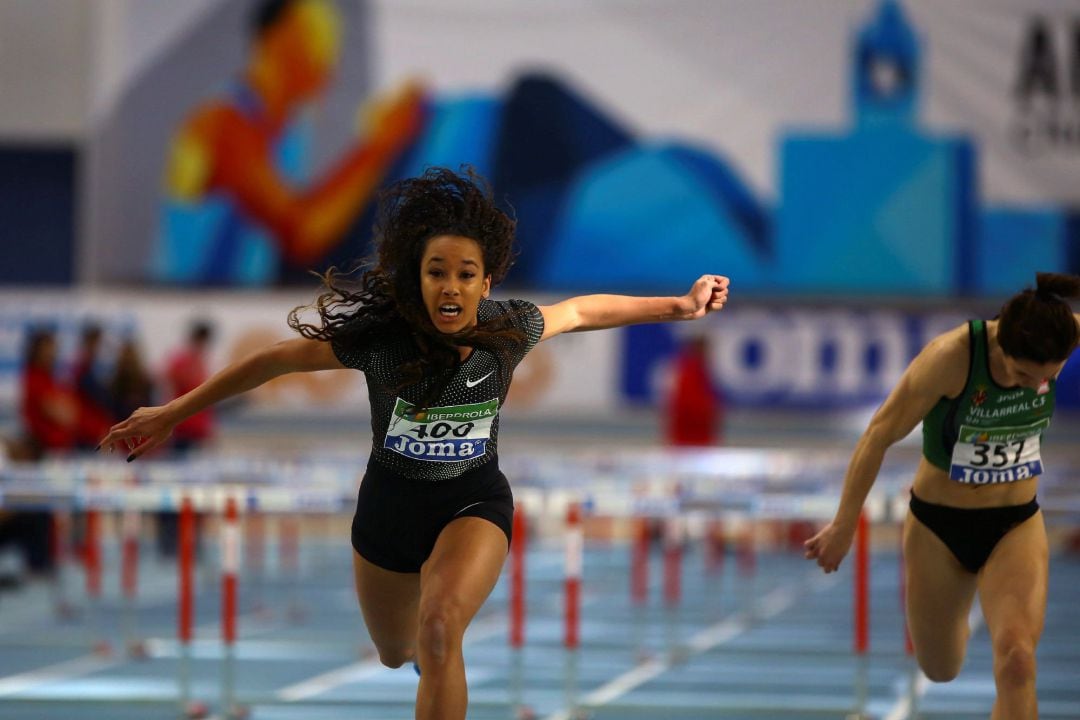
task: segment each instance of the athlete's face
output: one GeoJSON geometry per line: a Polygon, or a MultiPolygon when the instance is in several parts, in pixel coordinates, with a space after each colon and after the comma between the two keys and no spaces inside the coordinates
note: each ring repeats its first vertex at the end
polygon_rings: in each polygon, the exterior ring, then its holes
{"type": "Polygon", "coordinates": [[[427,243],[420,265],[422,298],[434,326],[443,333],[456,333],[476,325],[478,306],[481,300],[489,295],[492,277],[484,272],[483,255],[479,244],[470,238],[453,235],[440,235],[432,238],[427,243]]]}
{"type": "Polygon", "coordinates": [[[1017,386],[1026,388],[1037,389],[1050,378],[1056,378],[1064,366],[1064,361],[1053,363],[1041,363],[1029,360],[1014,358],[1006,354],[1004,358],[1005,369],[1008,376],[1005,383],[1010,386],[1017,386]]]}

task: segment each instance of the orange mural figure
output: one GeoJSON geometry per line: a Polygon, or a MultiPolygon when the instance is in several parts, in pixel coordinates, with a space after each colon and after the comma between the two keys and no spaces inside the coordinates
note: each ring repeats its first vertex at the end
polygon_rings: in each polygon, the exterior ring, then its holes
{"type": "Polygon", "coordinates": [[[309,132],[298,111],[324,91],[338,62],[341,39],[341,18],[330,0],[266,0],[257,7],[252,19],[253,38],[247,66],[225,95],[195,107],[172,140],[166,171],[166,196],[153,272],[158,280],[181,284],[264,285],[279,280],[285,267],[303,270],[317,265],[340,241],[351,223],[359,216],[394,163],[420,132],[424,113],[423,92],[410,82],[389,97],[369,106],[361,139],[322,177],[310,181],[304,167],[309,132]]]}

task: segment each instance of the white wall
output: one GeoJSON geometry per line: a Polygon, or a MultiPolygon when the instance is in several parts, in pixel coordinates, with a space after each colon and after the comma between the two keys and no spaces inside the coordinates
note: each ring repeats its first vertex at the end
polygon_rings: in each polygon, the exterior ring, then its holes
{"type": "Polygon", "coordinates": [[[129,84],[206,11],[228,0],[3,0],[0,4],[0,140],[10,142],[32,142],[69,143],[82,141],[97,118],[107,114],[129,84]]]}
{"type": "Polygon", "coordinates": [[[137,79],[142,71],[149,66],[174,42],[205,13],[227,0],[92,0],[94,8],[92,33],[94,38],[93,57],[93,73],[89,109],[91,121],[95,121],[107,114],[129,84],[137,79]]]}
{"type": "Polygon", "coordinates": [[[95,7],[84,0],[4,0],[0,5],[0,141],[67,142],[78,140],[84,134],[90,87],[91,18],[95,7]]]}

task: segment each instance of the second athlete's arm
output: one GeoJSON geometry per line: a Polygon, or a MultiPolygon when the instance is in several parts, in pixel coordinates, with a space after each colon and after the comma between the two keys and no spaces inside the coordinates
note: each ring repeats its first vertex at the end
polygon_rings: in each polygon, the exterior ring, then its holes
{"type": "Polygon", "coordinates": [[[806,557],[817,561],[826,572],[836,570],[851,544],[863,505],[879,471],[888,448],[909,434],[943,396],[954,396],[962,391],[967,374],[967,350],[954,331],[932,341],[911,363],[892,392],[874,415],[855,448],[846,473],[839,505],[833,520],[820,532],[806,542],[806,557]]]}

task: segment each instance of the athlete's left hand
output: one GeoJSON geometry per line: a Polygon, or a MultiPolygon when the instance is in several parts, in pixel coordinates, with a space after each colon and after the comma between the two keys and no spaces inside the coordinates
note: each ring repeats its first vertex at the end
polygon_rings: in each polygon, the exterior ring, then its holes
{"type": "Polygon", "coordinates": [[[843,559],[851,547],[854,537],[855,528],[838,522],[834,520],[826,525],[823,529],[804,543],[804,558],[811,560],[815,560],[826,574],[837,571],[843,559]]]}
{"type": "Polygon", "coordinates": [[[696,319],[702,317],[709,312],[720,311],[726,302],[728,295],[729,278],[717,275],[704,275],[695,282],[688,293],[681,300],[681,305],[683,309],[682,319],[696,319]]]}

